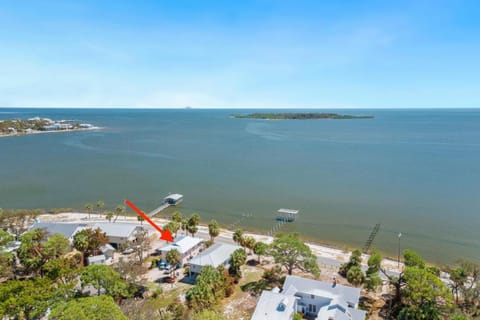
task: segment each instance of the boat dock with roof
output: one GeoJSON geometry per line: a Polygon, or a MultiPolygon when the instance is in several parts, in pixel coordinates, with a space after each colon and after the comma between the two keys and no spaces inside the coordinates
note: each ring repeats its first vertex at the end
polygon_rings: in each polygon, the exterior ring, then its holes
{"type": "Polygon", "coordinates": [[[171,206],[175,206],[179,204],[183,201],[183,196],[184,195],[175,193],[176,194],[170,194],[165,197],[161,205],[149,213],[148,214],[149,217],[152,217],[169,207],[171,206]]]}
{"type": "Polygon", "coordinates": [[[278,210],[276,214],[276,220],[280,221],[289,222],[294,222],[298,216],[299,210],[293,209],[288,209],[282,208],[278,210]]]}

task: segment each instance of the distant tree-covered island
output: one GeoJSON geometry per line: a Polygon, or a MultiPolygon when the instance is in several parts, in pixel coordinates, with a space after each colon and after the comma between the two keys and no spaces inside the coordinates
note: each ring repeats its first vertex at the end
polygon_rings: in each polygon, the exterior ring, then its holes
{"type": "Polygon", "coordinates": [[[99,128],[87,123],[82,123],[71,120],[61,120],[55,121],[47,118],[33,117],[35,118],[23,119],[16,119],[0,120],[0,136],[12,136],[48,132],[71,131],[74,130],[86,130],[99,129],[99,128]]]}
{"type": "Polygon", "coordinates": [[[231,115],[235,118],[257,119],[272,120],[307,120],[330,119],[371,119],[375,117],[371,115],[345,115],[334,113],[252,113],[250,114],[237,114],[231,115]]]}

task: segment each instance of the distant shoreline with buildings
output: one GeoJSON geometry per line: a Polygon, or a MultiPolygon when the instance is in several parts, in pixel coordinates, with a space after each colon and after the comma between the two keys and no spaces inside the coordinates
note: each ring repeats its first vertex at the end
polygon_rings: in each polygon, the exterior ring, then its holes
{"type": "Polygon", "coordinates": [[[44,133],[63,132],[94,130],[103,129],[88,123],[84,123],[74,120],[54,120],[47,118],[33,117],[35,118],[23,119],[16,119],[0,120],[0,137],[4,137],[19,136],[44,133]]]}

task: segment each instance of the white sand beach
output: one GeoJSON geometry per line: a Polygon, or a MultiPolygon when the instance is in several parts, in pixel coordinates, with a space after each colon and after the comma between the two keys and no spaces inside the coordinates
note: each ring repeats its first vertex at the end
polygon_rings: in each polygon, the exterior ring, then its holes
{"type": "MultiPolygon", "coordinates": [[[[68,213],[38,215],[38,219],[43,222],[49,221],[75,223],[88,223],[103,222],[107,221],[103,215],[91,214],[91,220],[88,213],[74,212],[68,213]]],[[[310,247],[312,251],[319,259],[319,261],[325,261],[325,264],[334,265],[338,265],[347,261],[350,256],[350,252],[346,252],[340,249],[311,243],[305,243],[310,247]]],[[[390,259],[383,259],[382,266],[387,270],[394,273],[399,272],[404,268],[403,263],[398,264],[398,262],[390,259]]],[[[232,242],[233,231],[225,229],[221,229],[219,236],[217,237],[218,241],[227,242],[232,242]]],[[[274,238],[269,236],[245,232],[245,235],[253,237],[257,241],[261,241],[268,244],[272,243],[274,238]]],[[[140,224],[135,216],[119,216],[116,222],[140,224]]],[[[201,224],[198,228],[198,236],[202,238],[209,239],[208,227],[201,224]]],[[[162,218],[153,218],[152,220],[162,227],[171,220],[162,218]]],[[[362,253],[362,264],[366,264],[370,255],[362,253]]],[[[150,227],[146,221],[142,225],[150,227]]]]}

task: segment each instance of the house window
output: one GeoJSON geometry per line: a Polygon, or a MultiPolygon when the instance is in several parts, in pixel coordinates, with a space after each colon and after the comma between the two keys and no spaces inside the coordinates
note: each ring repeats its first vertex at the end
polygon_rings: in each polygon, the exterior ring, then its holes
{"type": "Polygon", "coordinates": [[[314,299],[316,297],[313,295],[311,295],[311,299],[314,299]]]}
{"type": "Polygon", "coordinates": [[[318,312],[316,310],[316,305],[313,304],[309,304],[308,307],[308,312],[310,313],[314,313],[318,312]]]}

